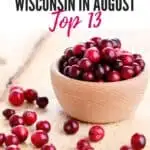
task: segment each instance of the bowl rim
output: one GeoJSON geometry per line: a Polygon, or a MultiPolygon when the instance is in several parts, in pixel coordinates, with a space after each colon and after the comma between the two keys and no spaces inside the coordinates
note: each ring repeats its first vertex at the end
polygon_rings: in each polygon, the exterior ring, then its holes
{"type": "Polygon", "coordinates": [[[139,75],[129,79],[125,80],[123,80],[115,82],[91,82],[87,81],[79,80],[72,78],[66,76],[61,73],[58,68],[59,68],[58,65],[59,65],[58,62],[59,64],[59,59],[58,59],[52,63],[51,67],[51,71],[56,73],[57,75],[58,76],[64,79],[65,80],[80,84],[85,84],[90,86],[91,85],[95,85],[93,84],[98,85],[118,85],[131,82],[132,81],[136,81],[140,78],[144,76],[144,74],[148,74],[146,73],[148,72],[146,66],[144,69],[139,75]]]}

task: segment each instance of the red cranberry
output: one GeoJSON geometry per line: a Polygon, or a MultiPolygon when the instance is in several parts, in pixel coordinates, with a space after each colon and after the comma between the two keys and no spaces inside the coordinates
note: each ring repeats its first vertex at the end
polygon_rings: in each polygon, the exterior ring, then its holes
{"type": "Polygon", "coordinates": [[[120,59],[116,59],[113,63],[113,68],[117,70],[120,70],[122,68],[123,64],[123,63],[120,59]]]}
{"type": "Polygon", "coordinates": [[[69,120],[64,123],[64,127],[63,127],[66,134],[75,134],[79,129],[79,125],[78,121],[74,120],[70,119],[72,120],[69,120]]]}
{"type": "Polygon", "coordinates": [[[81,71],[78,65],[72,65],[70,68],[69,72],[69,76],[73,78],[78,79],[80,77],[81,71]]]}
{"type": "Polygon", "coordinates": [[[131,55],[121,55],[120,58],[123,63],[123,65],[132,65],[133,61],[133,56],[131,55]]]}
{"type": "Polygon", "coordinates": [[[96,42],[95,42],[91,40],[90,40],[86,42],[85,45],[85,46],[87,49],[93,47],[97,45],[96,42]]]}
{"type": "Polygon", "coordinates": [[[12,105],[17,106],[19,106],[23,104],[24,102],[24,96],[23,92],[17,90],[13,90],[9,95],[9,101],[12,105]]]}
{"type": "Polygon", "coordinates": [[[83,44],[79,44],[73,47],[73,54],[77,56],[82,56],[84,52],[86,49],[84,45],[83,44]]]}
{"type": "Polygon", "coordinates": [[[139,54],[133,54],[134,59],[142,59],[142,56],[139,54]]]}
{"type": "Polygon", "coordinates": [[[8,119],[13,115],[16,113],[14,109],[5,109],[3,112],[3,116],[7,119],[8,119]]]}
{"type": "Polygon", "coordinates": [[[91,62],[96,63],[100,61],[101,57],[101,56],[97,48],[96,47],[92,47],[86,50],[88,51],[85,52],[85,56],[84,57],[88,58],[91,62]]]}
{"type": "Polygon", "coordinates": [[[28,89],[24,91],[24,96],[27,101],[27,102],[32,103],[33,101],[37,99],[38,95],[38,93],[34,90],[32,89],[28,89]]]}
{"type": "Polygon", "coordinates": [[[128,146],[129,145],[125,145],[121,147],[120,150],[133,150],[132,147],[128,146]]]}
{"type": "Polygon", "coordinates": [[[133,64],[134,71],[136,75],[140,74],[142,70],[141,66],[137,63],[135,61],[133,64]]]}
{"type": "Polygon", "coordinates": [[[19,140],[16,135],[12,134],[8,135],[6,135],[5,138],[5,142],[6,146],[14,145],[18,145],[19,144],[19,140]]]}
{"type": "Polygon", "coordinates": [[[84,150],[84,148],[88,148],[91,147],[91,146],[88,140],[86,139],[82,139],[78,141],[77,144],[77,150],[82,150],[83,149],[84,150]]]}
{"type": "Polygon", "coordinates": [[[49,138],[47,133],[41,130],[39,130],[35,131],[31,136],[31,139],[32,143],[35,147],[40,148],[44,145],[48,143],[49,139],[49,138]]]}
{"type": "Polygon", "coordinates": [[[105,72],[103,66],[99,64],[96,68],[95,74],[96,74],[97,79],[100,79],[104,76],[105,72]]]}
{"type": "Polygon", "coordinates": [[[22,117],[18,115],[12,115],[9,119],[9,123],[11,127],[13,127],[19,125],[24,125],[24,121],[22,117]]]}
{"type": "Polygon", "coordinates": [[[75,64],[78,64],[76,63],[80,60],[74,56],[73,56],[69,58],[68,62],[70,66],[71,66],[75,64]]]}
{"type": "Polygon", "coordinates": [[[23,114],[23,119],[25,124],[29,126],[34,124],[35,123],[37,119],[37,115],[36,112],[30,111],[25,111],[23,114]]]}
{"type": "Polygon", "coordinates": [[[69,57],[73,56],[72,48],[71,47],[67,48],[64,52],[64,54],[66,58],[71,58],[69,57]]]}
{"type": "Polygon", "coordinates": [[[82,79],[85,81],[94,81],[95,78],[93,73],[91,72],[84,72],[82,76],[82,79]]]}
{"type": "Polygon", "coordinates": [[[107,47],[103,49],[102,52],[102,57],[105,61],[110,62],[111,62],[116,58],[116,54],[113,48],[109,47],[107,47]]]}
{"type": "Polygon", "coordinates": [[[128,66],[123,66],[120,72],[121,74],[121,78],[124,79],[129,79],[133,77],[134,75],[134,71],[132,67],[128,66]]]}
{"type": "Polygon", "coordinates": [[[41,121],[37,122],[36,126],[36,130],[42,130],[46,132],[49,132],[51,130],[51,126],[49,122],[45,120],[43,121],[41,121]]]}
{"type": "Polygon", "coordinates": [[[9,93],[10,92],[11,92],[15,90],[19,90],[18,91],[20,90],[22,93],[24,91],[22,87],[18,86],[14,86],[10,87],[9,93]]]}
{"type": "Polygon", "coordinates": [[[113,49],[113,42],[111,40],[107,39],[102,39],[104,40],[101,40],[99,48],[101,50],[105,48],[106,47],[112,47],[113,49]]]}
{"type": "Polygon", "coordinates": [[[137,59],[134,61],[140,65],[143,70],[145,66],[145,62],[141,59],[137,59]]]}
{"type": "Polygon", "coordinates": [[[27,139],[28,135],[28,129],[22,125],[18,125],[18,126],[12,128],[12,133],[16,135],[18,138],[20,142],[21,143],[22,143],[27,139]]]}
{"type": "Polygon", "coordinates": [[[109,71],[111,71],[111,67],[109,65],[105,64],[104,63],[103,68],[106,75],[109,71]]]}
{"type": "Polygon", "coordinates": [[[146,139],[144,135],[143,134],[135,133],[131,138],[131,144],[133,148],[139,150],[144,148],[146,144],[146,139]]]}
{"type": "Polygon", "coordinates": [[[101,42],[102,39],[99,37],[94,37],[90,39],[90,40],[95,42],[97,47],[98,46],[99,46],[101,42]]]}
{"type": "Polygon", "coordinates": [[[0,134],[0,146],[2,146],[5,140],[5,134],[1,133],[0,134]]]}
{"type": "Polygon", "coordinates": [[[56,147],[52,144],[48,145],[46,145],[42,146],[41,150],[56,150],[56,147]]]}
{"type": "Polygon", "coordinates": [[[121,41],[117,38],[113,39],[112,38],[113,47],[116,48],[121,48],[121,41]]]}
{"type": "Polygon", "coordinates": [[[22,150],[16,145],[11,145],[7,147],[6,146],[6,150],[22,150]]]}
{"type": "Polygon", "coordinates": [[[49,102],[49,99],[46,97],[38,97],[37,101],[36,99],[36,103],[39,107],[40,108],[44,108],[42,109],[46,108],[49,102]]]}
{"type": "Polygon", "coordinates": [[[104,129],[100,126],[95,126],[91,127],[91,129],[89,131],[89,137],[90,141],[95,142],[97,142],[103,139],[104,137],[104,133],[105,135],[104,129]]]}
{"type": "Polygon", "coordinates": [[[82,58],[79,62],[78,64],[80,68],[84,70],[85,71],[89,71],[90,70],[92,66],[92,62],[87,58],[82,58]]]}
{"type": "Polygon", "coordinates": [[[66,66],[64,69],[63,74],[67,76],[69,76],[69,71],[71,66],[66,66]]]}
{"type": "Polygon", "coordinates": [[[109,73],[108,71],[107,77],[107,81],[112,82],[120,81],[121,80],[120,73],[117,71],[110,71],[109,73]]]}

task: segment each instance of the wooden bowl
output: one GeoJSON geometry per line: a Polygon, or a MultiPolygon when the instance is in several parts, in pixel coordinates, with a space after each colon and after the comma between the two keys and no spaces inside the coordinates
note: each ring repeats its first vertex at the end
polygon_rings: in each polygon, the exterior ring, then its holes
{"type": "Polygon", "coordinates": [[[58,100],[60,104],[63,108],[66,113],[72,117],[77,119],[81,121],[93,123],[108,123],[115,122],[127,119],[131,116],[135,114],[134,113],[137,107],[141,101],[144,95],[144,92],[148,81],[148,77],[146,69],[139,75],[138,76],[128,80],[117,82],[109,82],[105,83],[89,82],[76,80],[65,76],[59,72],[58,67],[58,61],[52,65],[51,70],[51,78],[54,91],[58,100]]]}

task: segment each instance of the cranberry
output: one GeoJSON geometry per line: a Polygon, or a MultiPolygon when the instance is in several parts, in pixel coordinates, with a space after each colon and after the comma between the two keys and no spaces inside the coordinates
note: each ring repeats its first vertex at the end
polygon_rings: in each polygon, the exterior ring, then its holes
{"type": "Polygon", "coordinates": [[[23,104],[24,102],[24,96],[23,92],[17,90],[13,90],[9,95],[9,101],[12,105],[17,106],[19,106],[23,104]]]}
{"type": "Polygon", "coordinates": [[[142,59],[142,56],[139,54],[133,54],[134,59],[142,59]]]}
{"type": "Polygon", "coordinates": [[[136,75],[140,74],[142,70],[141,66],[137,63],[135,61],[133,64],[134,71],[136,75]]]}
{"type": "Polygon", "coordinates": [[[72,48],[70,47],[66,49],[64,53],[64,54],[66,58],[71,58],[69,57],[73,56],[72,48]]]}
{"type": "Polygon", "coordinates": [[[19,140],[16,135],[12,134],[8,135],[6,135],[5,138],[5,142],[6,146],[14,145],[18,145],[19,144],[19,140]]]}
{"type": "Polygon", "coordinates": [[[117,70],[120,70],[122,68],[123,64],[123,63],[120,59],[116,59],[113,63],[113,68],[117,70]]]}
{"type": "Polygon", "coordinates": [[[92,47],[88,49],[87,50],[85,53],[84,57],[88,58],[91,62],[96,63],[100,61],[101,57],[101,56],[97,48],[96,47],[92,47]]]}
{"type": "Polygon", "coordinates": [[[48,145],[46,145],[42,146],[41,150],[56,150],[56,147],[52,144],[48,145]]]}
{"type": "Polygon", "coordinates": [[[70,77],[78,79],[80,77],[81,73],[81,71],[78,65],[73,65],[70,67],[69,74],[70,77]]]}
{"type": "Polygon", "coordinates": [[[121,41],[117,38],[113,39],[112,38],[113,47],[116,48],[121,48],[121,41]]]}
{"type": "Polygon", "coordinates": [[[96,68],[95,74],[96,74],[97,79],[100,79],[104,76],[105,72],[103,66],[99,64],[96,68]]]}
{"type": "Polygon", "coordinates": [[[5,134],[1,133],[0,134],[0,146],[2,146],[5,140],[5,134]]]}
{"type": "Polygon", "coordinates": [[[23,114],[23,119],[25,124],[29,126],[34,124],[35,123],[37,119],[37,115],[36,112],[30,111],[25,111],[23,114]]]}
{"type": "Polygon", "coordinates": [[[39,107],[40,108],[44,108],[42,109],[46,108],[49,102],[49,99],[46,97],[38,97],[37,101],[36,99],[36,103],[39,107]]]}
{"type": "Polygon", "coordinates": [[[104,129],[100,126],[94,125],[96,126],[91,127],[91,129],[89,131],[89,137],[90,141],[95,142],[97,142],[103,139],[104,137],[104,133],[105,135],[104,129]]]}
{"type": "Polygon", "coordinates": [[[19,125],[24,125],[24,121],[22,117],[18,115],[12,115],[9,119],[9,123],[11,127],[13,127],[19,125]]]}
{"type": "Polygon", "coordinates": [[[109,47],[107,47],[103,49],[102,52],[102,57],[105,61],[110,62],[111,62],[116,58],[116,54],[113,48],[109,47]]]}
{"type": "Polygon", "coordinates": [[[22,150],[16,145],[11,145],[7,147],[6,146],[6,150],[22,150]]]}
{"type": "Polygon", "coordinates": [[[86,48],[90,48],[96,46],[97,45],[96,42],[95,42],[91,40],[90,40],[86,42],[85,45],[86,48]]]}
{"type": "Polygon", "coordinates": [[[141,59],[137,59],[134,61],[140,65],[143,70],[145,66],[145,62],[141,59]]]}
{"type": "Polygon", "coordinates": [[[22,93],[24,91],[22,87],[18,86],[14,86],[10,87],[9,93],[10,92],[11,92],[15,90],[19,90],[18,91],[20,90],[22,93]]]}
{"type": "Polygon", "coordinates": [[[77,56],[82,56],[83,55],[85,50],[86,50],[85,46],[83,44],[79,44],[73,47],[73,54],[77,56]]]}
{"type": "Polygon", "coordinates": [[[103,68],[106,75],[109,71],[111,71],[111,67],[109,65],[105,64],[104,63],[103,68]]]}
{"type": "Polygon", "coordinates": [[[82,139],[78,141],[77,144],[77,150],[82,150],[83,149],[84,150],[84,148],[88,148],[91,147],[91,146],[88,140],[86,139],[82,139]]]}
{"type": "Polygon", "coordinates": [[[7,119],[8,119],[13,115],[16,113],[14,109],[7,109],[3,110],[3,116],[7,119]]]}
{"type": "Polygon", "coordinates": [[[48,134],[45,132],[41,130],[38,130],[34,132],[31,136],[31,138],[32,144],[38,148],[40,148],[44,145],[48,143],[49,139],[48,134]]]}
{"type": "Polygon", "coordinates": [[[113,42],[111,40],[107,39],[102,39],[104,40],[101,40],[99,47],[100,50],[104,49],[106,47],[112,47],[113,49],[113,42]]]}
{"type": "Polygon", "coordinates": [[[51,130],[51,126],[49,122],[45,120],[43,121],[41,121],[37,122],[36,127],[37,130],[42,130],[46,132],[49,132],[51,130]]]}
{"type": "Polygon", "coordinates": [[[18,138],[20,142],[21,143],[22,143],[27,139],[28,135],[28,129],[22,125],[18,125],[18,126],[12,128],[12,133],[16,135],[18,138]]]}
{"type": "Polygon", "coordinates": [[[94,81],[95,78],[93,73],[91,72],[84,72],[82,76],[82,79],[85,81],[94,81]]]}
{"type": "Polygon", "coordinates": [[[132,65],[133,61],[133,56],[131,55],[121,55],[120,58],[123,63],[123,65],[132,65]]]}
{"type": "Polygon", "coordinates": [[[78,121],[74,120],[70,119],[72,120],[69,120],[64,123],[64,127],[63,127],[66,134],[75,134],[79,129],[79,125],[78,121]]]}
{"type": "Polygon", "coordinates": [[[132,147],[128,146],[129,145],[125,145],[121,147],[120,150],[133,150],[132,147]]]}
{"type": "Polygon", "coordinates": [[[35,102],[33,101],[36,100],[38,96],[38,94],[35,90],[31,89],[28,89],[24,91],[24,96],[27,101],[27,102],[31,103],[35,102]]]}
{"type": "Polygon", "coordinates": [[[90,39],[90,40],[95,42],[97,47],[98,46],[99,46],[101,42],[102,39],[99,37],[94,37],[90,39]]]}
{"type": "Polygon", "coordinates": [[[70,66],[71,66],[75,64],[77,64],[77,63],[79,59],[77,57],[73,56],[69,58],[68,62],[70,66]]]}
{"type": "Polygon", "coordinates": [[[123,66],[120,72],[121,74],[121,78],[124,79],[129,79],[133,77],[134,75],[134,71],[132,67],[130,66],[123,66]]]}
{"type": "Polygon", "coordinates": [[[64,69],[63,74],[67,76],[69,76],[69,71],[71,66],[66,66],[64,69]]]}
{"type": "Polygon", "coordinates": [[[90,70],[92,66],[92,62],[87,58],[82,58],[78,63],[79,67],[85,71],[89,71],[90,70]]]}
{"type": "Polygon", "coordinates": [[[121,80],[120,73],[117,71],[110,71],[109,73],[108,71],[107,77],[107,81],[112,82],[120,81],[121,80]]]}
{"type": "Polygon", "coordinates": [[[146,139],[144,135],[143,134],[135,133],[131,138],[131,144],[133,148],[139,150],[144,148],[146,144],[146,139]]]}

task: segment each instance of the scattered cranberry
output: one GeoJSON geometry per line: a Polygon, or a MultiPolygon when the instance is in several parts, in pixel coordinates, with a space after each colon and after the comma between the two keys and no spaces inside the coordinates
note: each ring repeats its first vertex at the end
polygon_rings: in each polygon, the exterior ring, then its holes
{"type": "Polygon", "coordinates": [[[0,146],[2,146],[5,140],[5,134],[4,133],[0,133],[0,146]]]}
{"type": "Polygon", "coordinates": [[[122,59],[123,65],[132,65],[133,61],[133,56],[131,55],[121,55],[120,57],[121,61],[122,59]]]}
{"type": "Polygon", "coordinates": [[[12,115],[9,119],[9,123],[11,127],[13,127],[19,125],[24,125],[24,121],[22,117],[18,115],[12,115]]]}
{"type": "Polygon", "coordinates": [[[91,146],[88,140],[86,139],[82,139],[78,141],[77,144],[77,150],[82,150],[83,149],[84,150],[86,148],[92,147],[91,146]]]}
{"type": "Polygon", "coordinates": [[[120,150],[133,150],[132,147],[128,146],[129,145],[125,145],[121,147],[120,150]]]}
{"type": "Polygon", "coordinates": [[[133,66],[135,74],[137,75],[141,73],[142,69],[140,65],[138,63],[134,62],[132,66],[133,66]]]}
{"type": "Polygon", "coordinates": [[[36,100],[38,96],[37,92],[35,90],[31,89],[28,89],[24,91],[24,96],[27,101],[27,102],[31,103],[35,102],[33,101],[36,100]]]}
{"type": "Polygon", "coordinates": [[[97,79],[101,79],[105,74],[105,71],[102,65],[99,64],[96,68],[95,74],[96,74],[97,79]]]}
{"type": "Polygon", "coordinates": [[[120,70],[122,68],[123,64],[123,63],[120,59],[116,59],[113,63],[113,68],[117,70],[120,70]]]}
{"type": "Polygon", "coordinates": [[[82,79],[85,81],[94,81],[94,74],[91,72],[84,72],[82,76],[82,79]]]}
{"type": "Polygon", "coordinates": [[[121,41],[117,38],[113,39],[112,38],[113,47],[116,48],[121,48],[121,41]]]}
{"type": "Polygon", "coordinates": [[[109,73],[108,71],[107,77],[107,81],[112,82],[120,81],[121,80],[120,73],[117,71],[110,71],[109,73]]]}
{"type": "Polygon", "coordinates": [[[99,37],[95,37],[91,38],[91,41],[94,41],[96,44],[96,46],[99,46],[101,42],[102,39],[99,37]]]}
{"type": "Polygon", "coordinates": [[[5,138],[5,142],[6,146],[14,145],[18,145],[19,144],[19,140],[16,135],[12,134],[8,135],[6,135],[5,138]]]}
{"type": "Polygon", "coordinates": [[[78,65],[72,65],[69,70],[69,76],[73,78],[78,79],[80,77],[81,71],[78,65]]]}
{"type": "Polygon", "coordinates": [[[49,122],[45,120],[43,121],[41,121],[37,122],[36,127],[37,130],[42,130],[46,132],[49,132],[51,130],[51,126],[49,122]]]}
{"type": "Polygon", "coordinates": [[[34,124],[35,123],[37,119],[37,115],[36,112],[30,111],[25,111],[23,114],[23,119],[25,124],[29,126],[34,124]]]}
{"type": "Polygon", "coordinates": [[[73,134],[77,133],[77,132],[79,129],[79,125],[78,121],[74,120],[70,119],[72,120],[69,120],[64,123],[64,127],[63,127],[66,134],[73,134]]]}
{"type": "Polygon", "coordinates": [[[32,144],[38,148],[40,148],[44,145],[48,143],[49,139],[48,134],[45,132],[41,130],[38,130],[34,132],[31,136],[31,138],[32,144]]]}
{"type": "Polygon", "coordinates": [[[27,139],[28,135],[28,129],[22,125],[18,125],[18,126],[12,128],[12,133],[17,136],[18,140],[19,138],[20,143],[22,143],[27,139]]]}
{"type": "Polygon", "coordinates": [[[101,57],[101,56],[97,48],[96,47],[92,47],[88,49],[87,49],[85,53],[84,57],[88,58],[91,62],[96,63],[100,61],[101,57]]]}
{"type": "Polygon", "coordinates": [[[142,59],[142,56],[139,54],[133,54],[133,56],[135,60],[138,59],[142,59]]]}
{"type": "Polygon", "coordinates": [[[74,65],[75,63],[76,65],[79,60],[77,57],[73,56],[69,58],[68,62],[70,66],[74,65]]]}
{"type": "Polygon", "coordinates": [[[131,144],[133,148],[133,149],[140,150],[144,148],[146,144],[146,139],[144,135],[143,134],[135,133],[131,138],[131,144]]]}
{"type": "Polygon", "coordinates": [[[73,54],[77,56],[82,56],[84,52],[86,49],[84,45],[83,44],[79,44],[73,47],[73,54]]]}
{"type": "Polygon", "coordinates": [[[69,71],[71,67],[72,66],[66,66],[63,71],[63,74],[67,76],[69,76],[69,71]]]}
{"type": "Polygon", "coordinates": [[[17,90],[23,92],[24,91],[22,87],[18,86],[14,86],[10,87],[10,88],[9,92],[11,92],[15,90],[17,90]]]}
{"type": "Polygon", "coordinates": [[[85,46],[87,49],[93,47],[97,45],[97,42],[92,41],[94,40],[90,40],[86,42],[85,45],[85,46]]]}
{"type": "Polygon", "coordinates": [[[121,70],[121,78],[124,79],[129,79],[133,77],[134,75],[134,71],[132,67],[128,66],[123,66],[121,70]]]}
{"type": "Polygon", "coordinates": [[[70,47],[66,49],[64,53],[64,54],[66,58],[71,58],[69,57],[73,56],[72,48],[70,47]]]}
{"type": "Polygon", "coordinates": [[[91,129],[89,131],[89,137],[90,141],[95,142],[97,142],[103,139],[104,137],[104,133],[105,135],[104,129],[100,126],[96,126],[98,125],[91,127],[91,129]]]}
{"type": "Polygon", "coordinates": [[[41,150],[56,150],[56,147],[52,144],[48,145],[46,145],[42,146],[41,150]]]}
{"type": "Polygon", "coordinates": [[[145,66],[145,62],[141,59],[137,59],[134,61],[140,65],[143,70],[145,66]]]}
{"type": "Polygon", "coordinates": [[[24,102],[24,95],[22,91],[14,90],[9,94],[9,101],[12,105],[17,106],[21,106],[24,102]]]}
{"type": "Polygon", "coordinates": [[[101,40],[99,48],[101,50],[105,48],[106,47],[112,47],[113,49],[113,42],[111,40],[107,39],[102,39],[104,40],[101,40]]]}
{"type": "Polygon", "coordinates": [[[4,117],[7,119],[8,119],[13,115],[16,113],[14,109],[4,109],[6,110],[2,110],[4,111],[2,112],[4,117]]]}
{"type": "Polygon", "coordinates": [[[7,147],[6,146],[6,150],[22,150],[16,145],[11,145],[7,147]]]}
{"type": "Polygon", "coordinates": [[[79,67],[85,71],[89,71],[90,70],[92,66],[92,62],[87,58],[82,58],[78,63],[79,67]]]}
{"type": "Polygon", "coordinates": [[[36,103],[39,107],[40,108],[44,108],[42,109],[46,108],[49,102],[48,98],[46,97],[38,97],[37,101],[36,99],[36,103]]]}

